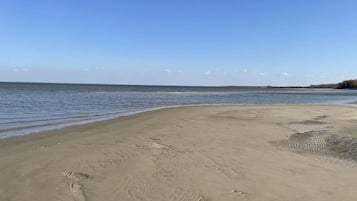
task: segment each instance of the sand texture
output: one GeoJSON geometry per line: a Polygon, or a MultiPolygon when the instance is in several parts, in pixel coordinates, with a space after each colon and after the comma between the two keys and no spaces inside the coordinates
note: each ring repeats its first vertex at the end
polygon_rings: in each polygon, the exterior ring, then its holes
{"type": "Polygon", "coordinates": [[[127,201],[269,201],[348,201],[357,200],[357,108],[338,106],[252,106],[193,106],[158,110],[119,119],[63,129],[49,133],[5,140],[0,142],[0,201],[6,201],[127,201]]]}

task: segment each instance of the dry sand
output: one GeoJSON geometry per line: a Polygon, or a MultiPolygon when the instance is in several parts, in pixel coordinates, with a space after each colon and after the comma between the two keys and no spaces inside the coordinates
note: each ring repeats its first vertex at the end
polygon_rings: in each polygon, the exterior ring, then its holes
{"type": "Polygon", "coordinates": [[[228,201],[232,200],[273,201],[307,201],[351,201],[357,199],[357,169],[355,165],[357,150],[357,143],[354,138],[357,134],[357,108],[333,106],[194,106],[159,110],[119,119],[64,129],[41,135],[34,135],[0,142],[0,201],[22,201],[26,200],[39,201],[123,201],[127,200],[178,201],[228,201]]]}

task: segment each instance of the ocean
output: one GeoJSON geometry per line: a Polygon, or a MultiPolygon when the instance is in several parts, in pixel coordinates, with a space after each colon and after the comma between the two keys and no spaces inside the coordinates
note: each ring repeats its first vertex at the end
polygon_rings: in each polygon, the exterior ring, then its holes
{"type": "Polygon", "coordinates": [[[0,83],[0,138],[4,138],[47,131],[75,125],[110,119],[155,109],[185,105],[210,104],[333,104],[337,105],[344,104],[357,100],[357,91],[351,90],[313,89],[289,88],[243,87],[192,87],[170,86],[138,86],[116,85],[66,84],[26,83],[0,83]]]}

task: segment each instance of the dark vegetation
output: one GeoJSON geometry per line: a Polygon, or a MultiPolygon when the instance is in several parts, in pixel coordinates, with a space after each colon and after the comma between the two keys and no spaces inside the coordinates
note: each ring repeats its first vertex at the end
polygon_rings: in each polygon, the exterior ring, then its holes
{"type": "Polygon", "coordinates": [[[357,80],[346,80],[344,81],[343,81],[337,84],[324,84],[316,85],[312,85],[308,88],[326,88],[343,89],[357,89],[357,80]]]}
{"type": "Polygon", "coordinates": [[[336,88],[339,89],[357,89],[357,80],[345,80],[345,81],[338,83],[336,88]]]}
{"type": "Polygon", "coordinates": [[[337,88],[338,84],[321,84],[317,85],[310,85],[309,89],[310,88],[337,88]]]}

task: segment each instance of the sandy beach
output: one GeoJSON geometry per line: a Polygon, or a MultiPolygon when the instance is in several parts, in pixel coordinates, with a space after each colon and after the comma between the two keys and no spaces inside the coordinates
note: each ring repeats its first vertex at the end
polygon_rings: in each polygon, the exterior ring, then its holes
{"type": "Polygon", "coordinates": [[[321,201],[350,201],[356,199],[357,177],[357,168],[355,164],[357,160],[357,108],[342,106],[289,106],[250,105],[246,106],[192,106],[157,110],[118,119],[67,128],[48,133],[3,140],[0,143],[0,201],[22,201],[26,200],[47,201],[115,201],[119,200],[158,201],[231,201],[235,200],[268,201],[304,201],[308,200],[321,201]]]}

